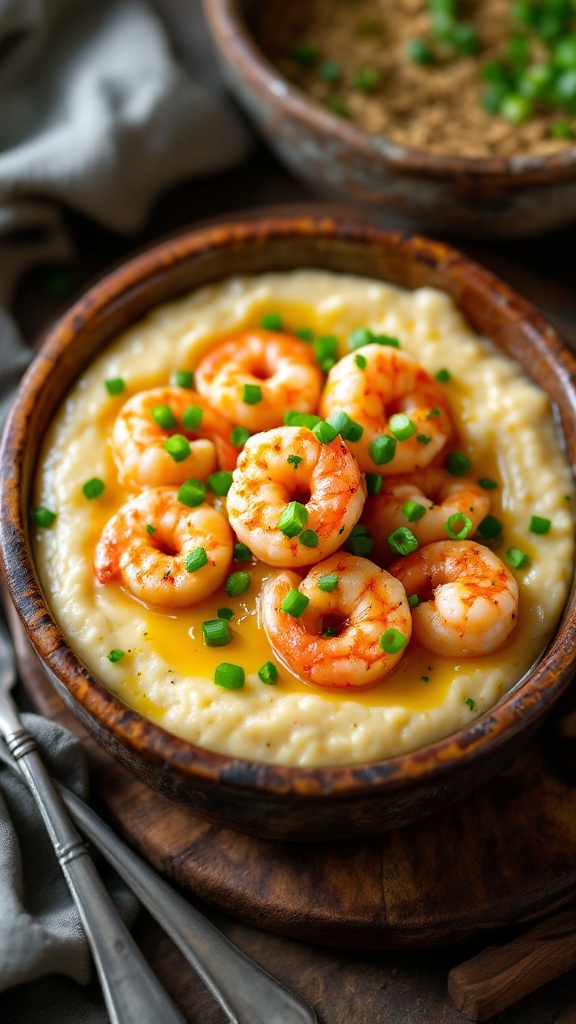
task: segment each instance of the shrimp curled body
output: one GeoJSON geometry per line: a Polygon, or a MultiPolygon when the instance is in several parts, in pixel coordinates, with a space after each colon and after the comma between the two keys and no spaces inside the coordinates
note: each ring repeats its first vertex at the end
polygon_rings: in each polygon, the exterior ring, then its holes
{"type": "Polygon", "coordinates": [[[253,432],[267,430],[282,424],[284,414],[290,410],[311,413],[317,410],[323,379],[322,373],[316,364],[310,347],[301,341],[279,332],[260,330],[235,336],[217,345],[202,359],[195,372],[196,384],[200,392],[223,416],[253,432]],[[260,388],[260,398],[252,404],[243,398],[245,384],[260,388]]]}
{"type": "Polygon", "coordinates": [[[97,544],[94,567],[98,583],[105,584],[118,577],[133,596],[149,604],[168,608],[194,606],[213,593],[225,579],[232,559],[233,537],[225,515],[208,504],[189,509],[178,500],[176,490],[171,488],[156,488],[144,492],[125,503],[106,525],[97,544]],[[204,549],[206,560],[199,568],[190,570],[186,566],[186,557],[199,549],[204,549]]]}
{"type": "Polygon", "coordinates": [[[115,421],[112,436],[112,447],[122,482],[135,487],[177,485],[192,477],[203,480],[218,467],[230,470],[236,465],[237,450],[229,439],[231,425],[211,408],[199,394],[188,389],[173,386],[156,388],[136,393],[124,403],[115,421]],[[164,447],[165,441],[173,434],[180,434],[188,440],[191,454],[179,461],[175,460],[164,447]],[[152,410],[160,406],[167,406],[175,421],[175,426],[164,428],[153,419],[152,410]],[[191,407],[196,407],[200,422],[194,430],[187,429],[183,423],[184,414],[191,407]]]}
{"type": "Polygon", "coordinates": [[[374,559],[384,565],[391,559],[391,550],[387,542],[388,536],[400,527],[409,527],[421,546],[449,538],[447,524],[451,517],[457,517],[453,524],[453,533],[458,533],[464,521],[458,518],[464,515],[470,522],[469,534],[473,534],[490,509],[490,498],[477,482],[465,477],[455,477],[445,470],[428,467],[420,472],[405,476],[383,478],[382,487],[379,493],[367,499],[362,518],[374,541],[374,559]],[[420,518],[408,518],[404,511],[407,502],[413,502],[425,509],[420,518]]]}
{"type": "Polygon", "coordinates": [[[332,688],[358,688],[374,684],[385,677],[403,656],[412,631],[410,611],[403,585],[367,559],[340,552],[312,568],[302,582],[296,574],[286,571],[268,579],[264,584],[260,608],[263,626],[276,655],[299,677],[318,686],[332,688]],[[296,588],[310,600],[305,611],[298,619],[281,610],[282,602],[291,588],[296,588]],[[394,628],[405,637],[405,645],[396,653],[387,653],[378,643],[385,631],[394,628]],[[328,593],[318,587],[319,577],[335,573],[338,577],[337,587],[328,593]],[[338,635],[321,635],[325,624],[338,622],[342,628],[338,635]]]}
{"type": "Polygon", "coordinates": [[[320,405],[320,414],[325,418],[342,410],[364,428],[359,441],[346,441],[363,470],[387,475],[410,473],[431,463],[453,435],[453,428],[447,402],[440,386],[413,357],[392,347],[369,344],[345,356],[330,370],[320,405]],[[394,441],[390,426],[390,417],[395,413],[406,413],[414,425],[412,435],[404,440],[397,440],[393,453],[388,454],[386,462],[374,461],[373,443],[384,435],[394,441]],[[363,369],[358,366],[357,356],[364,358],[363,369]]]}
{"type": "Polygon", "coordinates": [[[322,444],[307,427],[282,427],[251,436],[240,455],[227,498],[227,509],[231,525],[240,539],[264,562],[278,567],[295,567],[313,564],[328,556],[344,543],[359,518],[366,497],[358,465],[340,437],[327,444],[322,444]],[[306,507],[307,521],[298,535],[289,538],[278,528],[278,521],[290,501],[298,501],[306,507]],[[316,546],[307,546],[300,538],[312,532],[317,535],[316,546]]]}
{"type": "Polygon", "coordinates": [[[498,651],[505,643],[515,628],[518,620],[519,590],[516,580],[497,556],[482,544],[465,541],[442,541],[430,544],[389,565],[389,572],[402,582],[408,595],[416,594],[421,602],[412,609],[414,639],[426,649],[442,656],[467,657],[483,656],[498,651]]]}

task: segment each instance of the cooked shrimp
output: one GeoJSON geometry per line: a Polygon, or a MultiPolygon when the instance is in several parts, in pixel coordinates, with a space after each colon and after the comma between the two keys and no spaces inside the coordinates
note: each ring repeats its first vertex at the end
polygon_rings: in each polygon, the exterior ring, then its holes
{"type": "Polygon", "coordinates": [[[154,488],[142,493],[125,503],[106,525],[97,544],[94,564],[97,581],[103,585],[118,578],[133,595],[148,604],[171,608],[195,605],[213,593],[223,581],[232,560],[233,537],[225,515],[206,503],[192,509],[178,501],[176,488],[154,488]]]}
{"type": "Polygon", "coordinates": [[[223,416],[253,432],[266,430],[282,424],[285,411],[294,410],[315,414],[318,405],[323,379],[322,373],[316,364],[310,347],[302,341],[281,333],[263,330],[253,330],[228,339],[219,344],[208,353],[196,368],[195,379],[199,391],[223,416]]]}
{"type": "Polygon", "coordinates": [[[389,565],[389,572],[402,582],[409,596],[415,594],[420,598],[420,603],[412,609],[414,639],[428,650],[443,656],[456,657],[470,657],[486,655],[500,650],[517,625],[519,598],[518,584],[501,560],[489,549],[477,543],[465,541],[442,541],[430,544],[389,565]]]}
{"type": "Polygon", "coordinates": [[[410,610],[404,588],[395,578],[366,559],[340,552],[312,568],[302,582],[295,573],[284,571],[264,582],[260,606],[261,621],[276,656],[301,678],[320,686],[334,688],[356,688],[370,685],[384,678],[403,656],[412,631],[410,610]],[[303,614],[297,618],[280,609],[282,603],[291,589],[296,589],[310,600],[303,614]],[[319,588],[319,580],[332,574],[337,577],[337,586],[329,592],[319,588]],[[395,653],[386,653],[384,636],[389,640],[395,653]],[[327,627],[337,635],[326,635],[323,631],[327,627]]]}
{"type": "Polygon", "coordinates": [[[192,477],[203,480],[218,467],[230,470],[234,468],[238,451],[229,439],[231,425],[212,409],[200,395],[186,388],[174,387],[159,387],[136,393],[124,403],[115,421],[112,436],[112,447],[122,482],[137,487],[169,485],[177,485],[192,477]],[[190,454],[176,461],[164,447],[166,440],[173,434],[179,434],[189,442],[190,454]],[[163,427],[153,418],[152,409],[167,406],[175,425],[163,427]],[[195,414],[198,425],[191,430],[184,425],[183,419],[190,408],[198,410],[195,414]]]}
{"type": "Polygon", "coordinates": [[[360,440],[347,443],[364,471],[387,475],[410,473],[431,463],[453,435],[453,428],[446,399],[440,386],[413,357],[392,347],[369,344],[342,358],[329,372],[326,386],[321,399],[320,414],[325,418],[342,410],[364,428],[360,440]],[[404,440],[396,440],[391,432],[390,419],[396,413],[408,414],[410,421],[407,428],[412,434],[404,440]],[[365,359],[364,370],[356,364],[358,355],[365,359]],[[389,439],[378,452],[382,437],[389,439]]]}
{"type": "Polygon", "coordinates": [[[239,537],[259,559],[273,566],[294,567],[313,564],[333,553],[345,541],[360,515],[365,498],[362,476],[357,463],[340,437],[323,445],[307,427],[282,427],[254,435],[248,440],[239,458],[227,499],[227,509],[231,525],[239,537]],[[295,536],[289,537],[277,525],[287,505],[295,500],[306,508],[302,516],[302,528],[295,536]]]}
{"type": "Polygon", "coordinates": [[[362,518],[374,541],[374,559],[384,565],[393,557],[386,538],[399,527],[408,527],[421,545],[448,539],[450,529],[455,535],[467,526],[469,535],[473,534],[490,509],[490,499],[486,492],[474,481],[466,477],[456,477],[442,469],[428,468],[409,476],[385,477],[379,494],[367,498],[362,518]],[[407,516],[404,511],[407,502],[415,503],[425,510],[419,519],[407,516]]]}

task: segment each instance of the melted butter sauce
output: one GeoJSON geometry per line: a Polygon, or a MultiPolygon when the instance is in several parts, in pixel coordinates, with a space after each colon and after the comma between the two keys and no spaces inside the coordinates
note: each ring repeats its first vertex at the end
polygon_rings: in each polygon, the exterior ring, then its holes
{"type": "MultiPolygon", "coordinates": [[[[376,685],[360,688],[327,689],[303,682],[277,660],[259,623],[258,607],[261,584],[275,569],[253,560],[245,563],[233,563],[230,571],[245,570],[250,572],[251,584],[248,592],[240,597],[230,597],[222,587],[210,598],[193,608],[170,612],[142,604],[116,583],[106,584],[106,600],[110,608],[121,607],[145,621],[140,649],[153,651],[167,665],[170,672],[188,678],[213,678],[216,667],[222,662],[231,662],[242,666],[247,674],[255,675],[267,660],[278,666],[278,684],[269,688],[286,693],[316,696],[331,701],[352,701],[368,707],[401,707],[410,712],[424,712],[444,703],[453,680],[460,674],[472,677],[476,672],[487,673],[500,666],[504,657],[509,667],[509,686],[517,680],[526,661],[526,651],[531,649],[534,661],[540,648],[531,634],[531,624],[538,615],[537,605],[529,605],[526,595],[521,593],[519,627],[504,650],[482,658],[464,658],[457,662],[431,654],[411,641],[403,660],[390,675],[376,685]],[[234,614],[229,623],[231,644],[220,647],[205,647],[202,637],[202,622],[217,618],[218,608],[229,607],[234,614]]],[[[107,447],[107,487],[102,497],[92,503],[84,547],[87,563],[92,564],[98,538],[108,518],[134,494],[118,482],[116,465],[109,441],[107,447]]],[[[513,543],[533,557],[538,557],[537,545],[516,534],[507,516],[505,488],[490,491],[493,514],[502,520],[506,542],[489,545],[502,557],[504,550],[513,543]]],[[[165,709],[157,705],[142,691],[138,676],[125,676],[118,692],[133,708],[161,724],[165,709]]],[[[473,464],[473,477],[501,479],[496,454],[484,444],[475,448],[473,443],[466,448],[473,464]]],[[[126,396],[108,403],[99,420],[103,435],[110,439],[113,421],[126,396]]],[[[456,421],[467,417],[466,388],[453,388],[449,396],[456,421]]],[[[302,306],[302,323],[316,327],[310,308],[302,306]]],[[[292,307],[290,321],[297,322],[299,318],[292,307]]]]}

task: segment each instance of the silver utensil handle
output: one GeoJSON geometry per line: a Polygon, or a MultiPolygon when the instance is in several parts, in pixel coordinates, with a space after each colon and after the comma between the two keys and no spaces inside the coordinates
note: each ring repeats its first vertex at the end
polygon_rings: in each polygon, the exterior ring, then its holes
{"type": "Polygon", "coordinates": [[[59,788],[66,806],[80,829],[113,866],[193,967],[234,1024],[316,1024],[316,1016],[311,1007],[288,990],[247,957],[202,915],[181,897],[136,854],[81,800],[63,787],[59,788]]]}
{"type": "Polygon", "coordinates": [[[39,755],[35,741],[22,727],[5,736],[8,747],[18,763],[38,806],[79,913],[83,929],[94,960],[109,1015],[113,1024],[183,1024],[183,1019],[138,949],[101,880],[84,843],[70,819],[59,795],[39,755]]]}

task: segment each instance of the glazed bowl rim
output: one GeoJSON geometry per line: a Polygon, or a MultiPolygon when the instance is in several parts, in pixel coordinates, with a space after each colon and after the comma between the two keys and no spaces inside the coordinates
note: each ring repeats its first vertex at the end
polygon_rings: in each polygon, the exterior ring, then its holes
{"type": "Polygon", "coordinates": [[[360,153],[367,160],[379,159],[399,169],[433,178],[467,176],[473,179],[510,177],[510,185],[519,186],[541,180],[546,184],[573,178],[576,173],[576,144],[552,154],[536,156],[490,157],[469,157],[450,152],[443,153],[395,142],[387,136],[369,133],[331,112],[285,77],[265,55],[249,32],[238,0],[203,0],[206,19],[218,44],[242,75],[246,76],[273,101],[284,107],[286,113],[298,120],[308,121],[317,131],[334,136],[343,144],[360,153]]]}
{"type": "MultiPolygon", "coordinates": [[[[388,232],[368,224],[320,215],[316,217],[294,215],[278,218],[264,216],[190,230],[155,245],[112,270],[84,293],[50,330],[39,353],[20,383],[5,427],[0,452],[0,554],[7,587],[36,653],[87,715],[97,719],[120,747],[131,749],[185,778],[199,777],[238,789],[305,797],[338,795],[346,800],[440,780],[460,764],[468,765],[491,757],[497,749],[544,716],[568,684],[574,672],[565,652],[576,649],[576,611],[572,594],[550,644],[521,686],[517,684],[497,705],[465,727],[419,749],[384,760],[314,768],[268,764],[204,749],[177,737],[133,711],[90,672],[73,652],[51,613],[36,576],[25,512],[22,507],[26,439],[36,402],[69,346],[109,310],[128,302],[135,289],[150,288],[155,278],[174,275],[180,266],[227,247],[258,246],[263,240],[316,239],[320,247],[329,240],[403,252],[432,265],[442,257],[452,278],[454,265],[465,275],[472,276],[501,309],[507,305],[528,325],[533,350],[553,360],[553,369],[570,401],[571,416],[576,422],[576,358],[532,305],[482,267],[447,245],[405,232],[388,232]]],[[[111,335],[100,343],[101,348],[111,340],[111,335]]]]}

